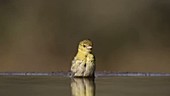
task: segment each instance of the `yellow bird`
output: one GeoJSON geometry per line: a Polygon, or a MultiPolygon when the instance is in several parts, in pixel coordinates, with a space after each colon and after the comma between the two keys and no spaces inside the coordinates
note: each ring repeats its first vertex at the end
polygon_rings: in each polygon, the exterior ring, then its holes
{"type": "Polygon", "coordinates": [[[84,40],[80,42],[78,47],[78,51],[76,55],[72,61],[71,72],[72,72],[71,77],[94,77],[95,67],[95,59],[93,54],[92,53],[92,41],[88,40],[84,40]]]}

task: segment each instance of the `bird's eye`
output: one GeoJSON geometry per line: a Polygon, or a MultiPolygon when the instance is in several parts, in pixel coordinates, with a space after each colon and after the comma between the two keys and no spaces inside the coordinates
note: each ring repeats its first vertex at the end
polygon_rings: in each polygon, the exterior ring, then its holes
{"type": "Polygon", "coordinates": [[[83,47],[86,47],[84,44],[83,47]]]}

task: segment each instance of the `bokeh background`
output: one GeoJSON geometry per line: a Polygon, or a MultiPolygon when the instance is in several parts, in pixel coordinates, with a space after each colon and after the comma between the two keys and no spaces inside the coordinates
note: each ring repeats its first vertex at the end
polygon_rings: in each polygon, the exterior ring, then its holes
{"type": "Polygon", "coordinates": [[[90,39],[93,41],[94,45],[93,51],[96,57],[96,61],[97,71],[134,72],[170,72],[170,0],[0,0],[0,72],[22,72],[31,71],[40,72],[63,71],[68,71],[71,65],[71,61],[76,53],[78,42],[84,39],[90,39]]]}

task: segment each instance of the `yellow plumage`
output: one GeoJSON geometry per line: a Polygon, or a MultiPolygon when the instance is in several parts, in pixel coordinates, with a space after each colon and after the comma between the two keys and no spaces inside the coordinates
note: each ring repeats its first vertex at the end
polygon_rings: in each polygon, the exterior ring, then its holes
{"type": "Polygon", "coordinates": [[[94,77],[95,65],[95,59],[93,54],[92,53],[92,42],[89,40],[84,40],[80,42],[78,47],[78,51],[76,55],[72,61],[71,71],[72,73],[72,77],[94,77]]]}

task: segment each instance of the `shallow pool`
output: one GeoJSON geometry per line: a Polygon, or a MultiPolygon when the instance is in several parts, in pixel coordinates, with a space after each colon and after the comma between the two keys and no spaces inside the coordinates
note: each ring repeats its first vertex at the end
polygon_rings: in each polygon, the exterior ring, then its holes
{"type": "Polygon", "coordinates": [[[0,76],[0,96],[170,96],[170,77],[100,77],[94,79],[96,80],[88,79],[72,79],[68,77],[47,76],[0,76]]]}

